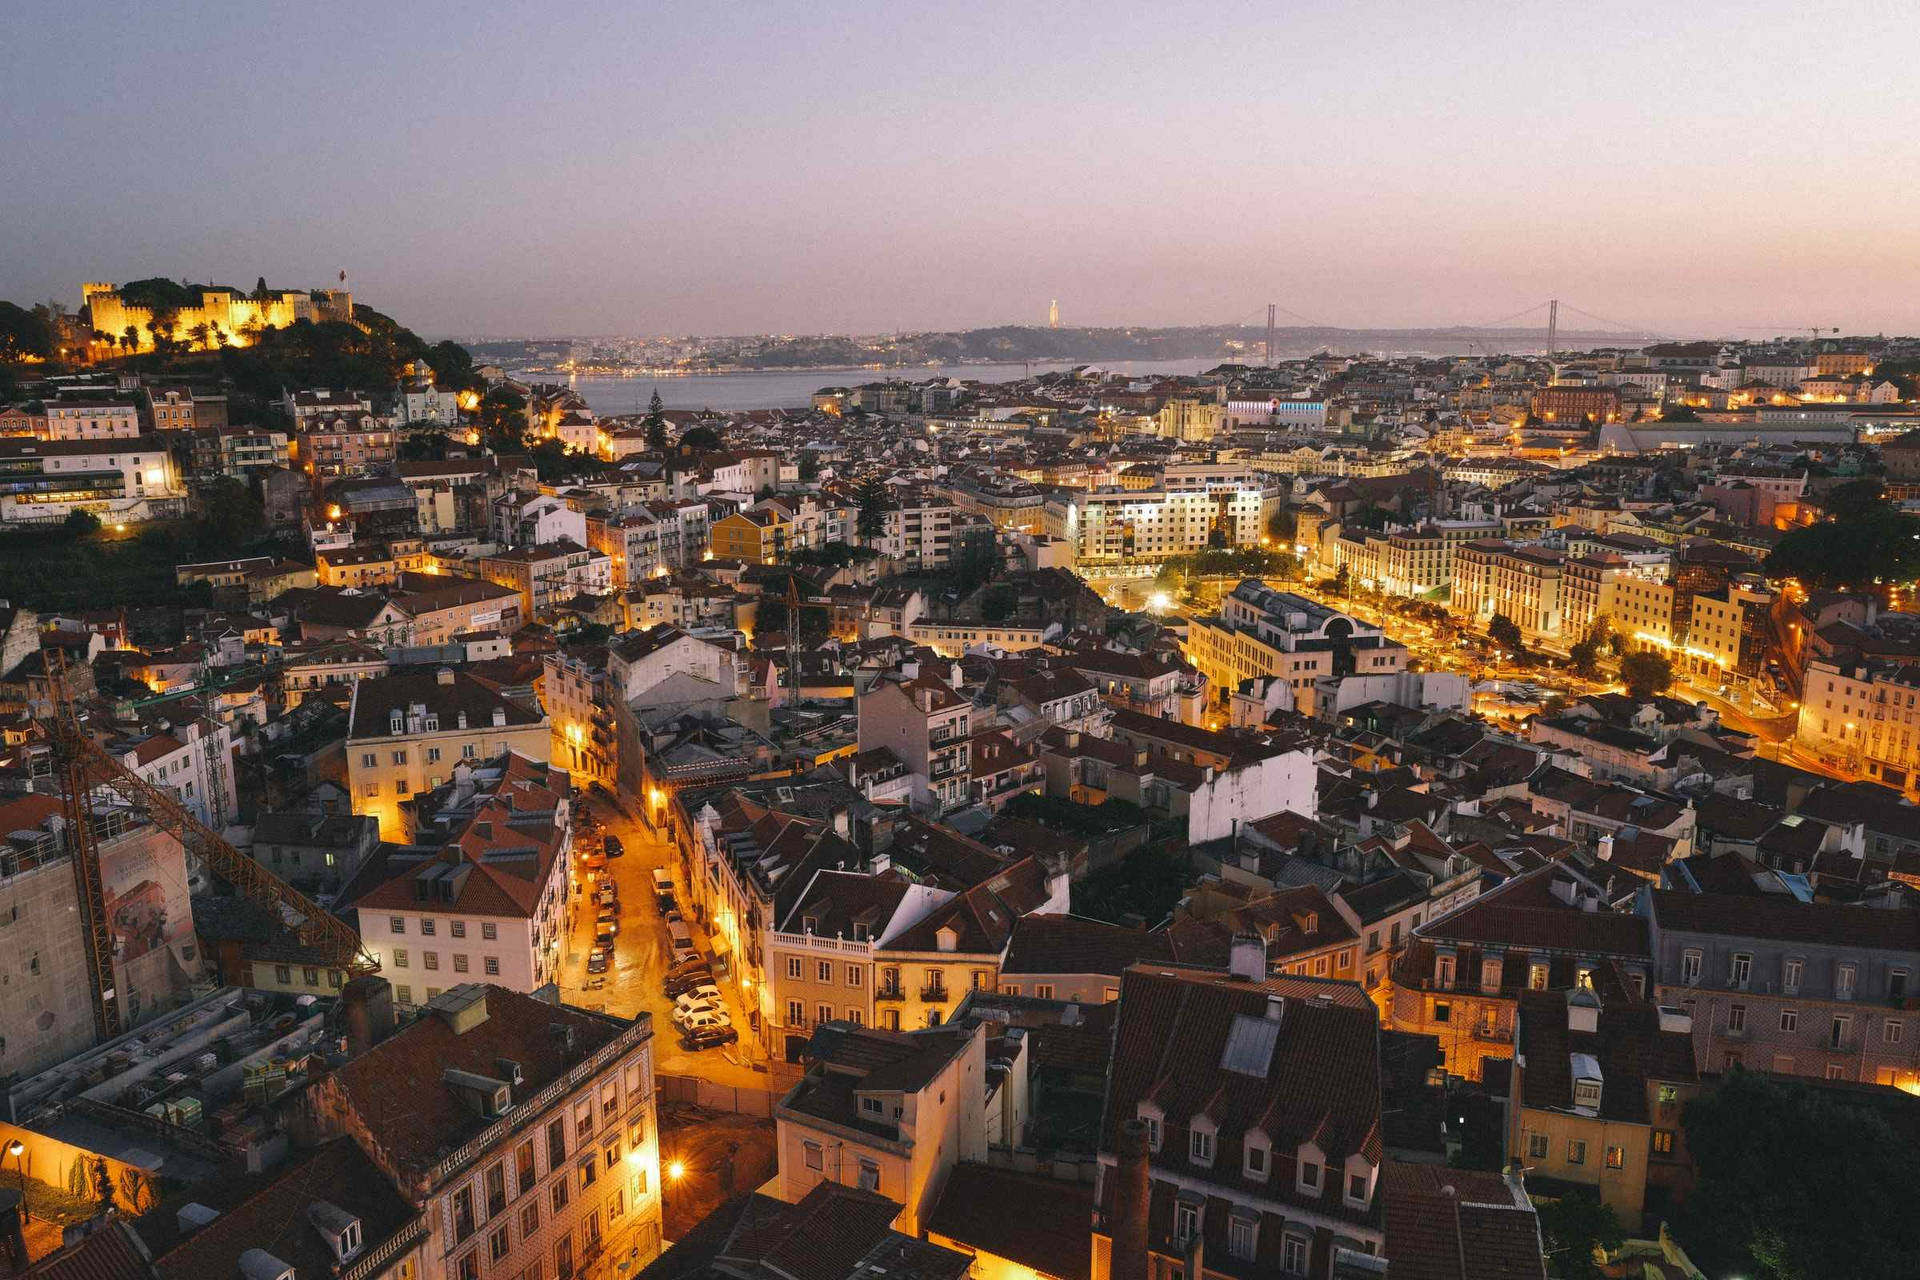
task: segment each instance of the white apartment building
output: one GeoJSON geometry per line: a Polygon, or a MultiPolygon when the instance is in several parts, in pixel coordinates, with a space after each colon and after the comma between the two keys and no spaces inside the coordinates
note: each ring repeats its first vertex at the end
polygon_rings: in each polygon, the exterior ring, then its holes
{"type": "Polygon", "coordinates": [[[141,434],[137,404],[131,400],[107,399],[46,401],[47,439],[54,441],[71,441],[133,438],[141,434]]]}
{"type": "Polygon", "coordinates": [[[476,770],[457,765],[454,780],[420,798],[419,807],[433,817],[414,831],[411,845],[385,847],[348,883],[341,898],[356,911],[360,935],[393,986],[394,1000],[401,1006],[432,1003],[445,989],[478,980],[527,993],[558,979],[563,957],[571,850],[570,779],[565,772],[511,753],[476,770]]]}
{"type": "Polygon", "coordinates": [[[184,515],[186,492],[169,449],[159,435],[107,439],[39,440],[28,438],[0,438],[0,523],[58,522],[77,509],[90,511],[107,524],[184,515]]]}
{"type": "Polygon", "coordinates": [[[1815,658],[1807,664],[1795,742],[1797,749],[1826,763],[1872,778],[1920,799],[1920,666],[1815,658]]]}
{"type": "Polygon", "coordinates": [[[971,787],[969,738],[972,704],[938,675],[915,670],[906,681],[878,681],[858,699],[858,749],[862,752],[886,747],[906,766],[913,780],[914,807],[939,814],[967,803],[971,787]]]}
{"type": "Polygon", "coordinates": [[[418,1280],[588,1280],[645,1267],[661,1250],[661,1165],[655,1104],[652,1019],[644,1013],[631,1021],[545,1001],[489,984],[452,986],[419,1017],[315,1082],[298,1101],[318,1134],[350,1136],[424,1217],[428,1228],[418,1280]]]}
{"type": "Polygon", "coordinates": [[[202,716],[191,721],[129,741],[112,744],[109,748],[120,761],[145,781],[170,793],[203,824],[218,832],[238,814],[231,769],[232,735],[228,726],[202,716]]]}

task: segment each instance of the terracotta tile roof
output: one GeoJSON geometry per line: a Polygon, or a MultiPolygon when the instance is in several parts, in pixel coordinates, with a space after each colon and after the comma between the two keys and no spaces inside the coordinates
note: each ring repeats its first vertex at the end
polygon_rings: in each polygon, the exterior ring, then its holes
{"type": "Polygon", "coordinates": [[[926,1230],[1058,1280],[1088,1280],[1092,1265],[1087,1226],[1091,1219],[1093,1203],[1090,1185],[967,1163],[955,1166],[925,1225],[926,1230]]]}
{"type": "Polygon", "coordinates": [[[156,1253],[155,1267],[162,1280],[201,1280],[238,1274],[240,1255],[250,1248],[260,1248],[294,1268],[297,1275],[326,1276],[338,1269],[330,1247],[309,1219],[308,1207],[322,1200],[361,1221],[363,1249],[372,1250],[397,1236],[426,1231],[424,1222],[351,1138],[341,1137],[312,1150],[262,1184],[246,1199],[222,1211],[211,1224],[156,1253]]]}
{"type": "Polygon", "coordinates": [[[1167,930],[1176,954],[1183,963],[1226,966],[1235,934],[1257,933],[1266,941],[1269,963],[1278,964],[1293,956],[1351,943],[1358,937],[1318,885],[1301,885],[1281,890],[1205,919],[1178,918],[1167,930]]]}
{"type": "Polygon", "coordinates": [[[1516,1047],[1526,1063],[1520,1074],[1521,1103],[1525,1107],[1569,1111],[1574,1110],[1572,1054],[1588,1055],[1597,1060],[1603,1080],[1598,1114],[1605,1119],[1640,1125],[1650,1123],[1648,1083],[1693,1083],[1697,1078],[1691,1034],[1683,1031],[1661,1031],[1657,1006],[1634,1000],[1608,1001],[1599,1007],[1596,1032],[1570,1031],[1567,1003],[1584,992],[1529,991],[1521,994],[1516,1047]]]}
{"type": "Polygon", "coordinates": [[[1419,936],[1436,942],[1485,943],[1539,951],[1646,959],[1651,954],[1645,920],[1601,908],[1586,911],[1555,893],[1598,895],[1598,887],[1557,862],[1514,878],[1417,930],[1419,936]]]}
{"type": "Polygon", "coordinates": [[[1174,959],[1172,940],[1166,933],[1154,933],[1072,915],[1030,914],[1016,920],[1011,943],[1001,965],[1002,977],[1032,974],[1105,974],[1117,978],[1131,965],[1138,962],[1165,962],[1174,959]]]}
{"type": "Polygon", "coordinates": [[[411,705],[424,705],[428,714],[437,715],[441,732],[456,733],[460,714],[464,712],[469,729],[491,728],[496,709],[503,714],[505,728],[539,725],[544,717],[500,695],[467,671],[451,671],[444,681],[437,672],[412,673],[368,678],[354,683],[349,738],[355,740],[391,737],[391,714],[397,710],[404,717],[411,705]]]}
{"type": "Polygon", "coordinates": [[[1386,1221],[1386,1256],[1394,1280],[1544,1280],[1546,1273],[1537,1218],[1524,1192],[1514,1192],[1497,1173],[1391,1161],[1382,1168],[1381,1183],[1386,1221]]]}
{"type": "Polygon", "coordinates": [[[1372,1224],[1379,1220],[1378,1198],[1365,1210],[1348,1209],[1342,1201],[1343,1178],[1325,1178],[1319,1197],[1296,1191],[1296,1151],[1311,1140],[1335,1168],[1356,1152],[1377,1163],[1382,1159],[1377,1013],[1359,985],[1283,975],[1256,984],[1208,971],[1138,964],[1123,976],[1112,1068],[1102,1126],[1101,1150],[1113,1151],[1119,1123],[1137,1115],[1141,1102],[1157,1105],[1164,1114],[1162,1148],[1151,1157],[1154,1167],[1215,1184],[1240,1197],[1252,1194],[1311,1207],[1331,1217],[1372,1224]],[[1271,1049],[1252,1057],[1257,1073],[1226,1069],[1222,1060],[1240,1028],[1267,1020],[1274,996],[1283,1002],[1271,1049]],[[1273,1147],[1269,1181],[1249,1181],[1243,1174],[1243,1137],[1257,1127],[1269,1136],[1273,1147]],[[1214,1160],[1208,1169],[1187,1159],[1189,1124],[1204,1113],[1217,1127],[1214,1160]]]}
{"type": "Polygon", "coordinates": [[[21,1274],[24,1280],[148,1280],[152,1274],[141,1245],[134,1240],[131,1224],[114,1219],[107,1227],[40,1259],[21,1274]]]}
{"type": "Polygon", "coordinates": [[[1920,911],[1863,907],[1836,903],[1802,902],[1790,895],[1697,894],[1674,891],[1651,891],[1649,899],[1653,922],[1660,930],[1814,944],[1824,943],[1920,953],[1920,911]]]}
{"type": "Polygon", "coordinates": [[[437,1013],[421,1017],[333,1073],[327,1087],[338,1090],[364,1127],[366,1135],[402,1167],[424,1176],[438,1161],[497,1122],[480,1114],[443,1082],[443,1071],[452,1068],[497,1077],[501,1057],[519,1063],[525,1083],[512,1087],[515,1106],[532,1097],[621,1034],[627,1024],[618,1019],[544,1001],[497,986],[476,984],[486,993],[487,1017],[460,1034],[437,1013]],[[571,1028],[575,1047],[568,1052],[554,1026],[571,1028]]]}

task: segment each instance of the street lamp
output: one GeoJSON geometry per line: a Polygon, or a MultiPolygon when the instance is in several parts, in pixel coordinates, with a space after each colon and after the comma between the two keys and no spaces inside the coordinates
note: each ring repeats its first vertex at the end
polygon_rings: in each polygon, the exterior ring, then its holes
{"type": "Polygon", "coordinates": [[[22,1219],[30,1220],[27,1182],[24,1171],[24,1158],[25,1148],[23,1142],[17,1138],[10,1141],[6,1148],[6,1154],[16,1160],[20,1183],[22,1219]]]}

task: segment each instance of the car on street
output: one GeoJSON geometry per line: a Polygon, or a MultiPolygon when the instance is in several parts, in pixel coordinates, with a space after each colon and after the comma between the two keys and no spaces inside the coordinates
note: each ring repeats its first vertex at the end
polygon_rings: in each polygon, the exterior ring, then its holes
{"type": "Polygon", "coordinates": [[[737,1030],[730,1025],[724,1025],[686,1030],[682,1037],[682,1046],[688,1050],[699,1051],[722,1047],[737,1041],[739,1037],[737,1030]]]}
{"type": "Polygon", "coordinates": [[[604,853],[609,858],[618,858],[624,856],[624,846],[617,836],[607,835],[604,839],[604,853]]]}
{"type": "Polygon", "coordinates": [[[721,1018],[730,1021],[730,1017],[723,1006],[715,1002],[703,1002],[687,1005],[676,1005],[672,1012],[671,1017],[676,1024],[687,1025],[691,1020],[708,1015],[717,1015],[721,1018]]]}
{"type": "Polygon", "coordinates": [[[662,914],[663,921],[669,925],[684,924],[684,918],[675,906],[664,906],[662,914]]]}
{"type": "Polygon", "coordinates": [[[676,999],[683,993],[714,982],[714,976],[709,969],[704,967],[684,975],[667,978],[662,985],[665,996],[676,999]]]}
{"type": "Polygon", "coordinates": [[[597,946],[611,950],[614,945],[616,933],[612,927],[596,922],[594,938],[597,946]]]}
{"type": "Polygon", "coordinates": [[[613,907],[617,912],[618,906],[617,888],[611,879],[600,881],[595,890],[595,897],[599,905],[613,907]]]}
{"type": "Polygon", "coordinates": [[[611,908],[602,906],[596,916],[596,933],[604,931],[617,936],[618,930],[617,914],[611,908]]]}
{"type": "Polygon", "coordinates": [[[600,947],[595,947],[589,953],[587,960],[587,972],[591,974],[604,974],[608,968],[608,952],[600,947]]]}
{"type": "Polygon", "coordinates": [[[687,1007],[704,1002],[719,1004],[721,1000],[721,995],[716,985],[710,982],[697,985],[678,994],[675,998],[676,1006],[687,1007]]]}
{"type": "Polygon", "coordinates": [[[582,864],[588,869],[596,872],[605,870],[608,862],[602,853],[592,850],[587,850],[581,855],[582,864]]]}
{"type": "Polygon", "coordinates": [[[731,1026],[730,1017],[722,1010],[717,1012],[711,1011],[703,1011],[692,1014],[683,1019],[676,1014],[675,1021],[680,1024],[683,1034],[731,1026]]]}

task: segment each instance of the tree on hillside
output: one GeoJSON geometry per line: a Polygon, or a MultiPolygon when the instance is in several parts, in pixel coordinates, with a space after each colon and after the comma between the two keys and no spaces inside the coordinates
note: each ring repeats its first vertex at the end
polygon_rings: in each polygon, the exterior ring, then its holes
{"type": "Polygon", "coordinates": [[[884,536],[889,501],[885,487],[877,477],[870,476],[862,481],[857,492],[858,513],[856,520],[856,532],[863,542],[870,543],[884,536]]]}
{"type": "Polygon", "coordinates": [[[724,447],[724,442],[718,433],[710,427],[697,426],[690,429],[681,436],[679,443],[685,448],[694,452],[700,452],[718,450],[724,447]]]}
{"type": "Polygon", "coordinates": [[[1920,576],[1920,521],[1881,500],[1869,504],[1830,508],[1833,518],[1785,533],[1764,562],[1769,578],[1797,579],[1810,588],[1869,588],[1881,582],[1906,583],[1920,576]]]}
{"type": "Polygon", "coordinates": [[[1662,654],[1649,650],[1642,650],[1627,654],[1620,663],[1621,677],[1629,696],[1639,700],[1649,699],[1672,687],[1674,676],[1671,661],[1662,654]]]}
{"type": "Polygon", "coordinates": [[[53,353],[54,329],[49,318],[39,307],[31,310],[0,300],[0,361],[10,362],[31,359],[45,359],[53,353]]]}
{"type": "Polygon", "coordinates": [[[525,398],[505,385],[491,388],[484,395],[475,413],[475,420],[487,448],[494,453],[517,453],[524,450],[527,423],[525,398]]]}
{"type": "Polygon", "coordinates": [[[464,346],[449,340],[444,340],[435,344],[425,352],[424,359],[432,370],[436,387],[443,391],[481,390],[484,384],[475,371],[473,358],[464,346]]]}
{"type": "Polygon", "coordinates": [[[199,543],[209,551],[231,550],[249,544],[264,531],[266,526],[264,506],[246,483],[233,477],[221,476],[204,486],[200,492],[200,513],[196,532],[199,543]]]}
{"type": "Polygon", "coordinates": [[[662,399],[656,385],[653,390],[646,415],[643,421],[644,435],[648,448],[660,452],[666,451],[669,441],[668,423],[664,415],[662,399]]]}
{"type": "Polygon", "coordinates": [[[1660,420],[1664,422],[1685,423],[1697,423],[1702,421],[1696,411],[1682,404],[1668,406],[1662,409],[1660,420]]]}
{"type": "Polygon", "coordinates": [[[1688,1103],[1681,1119],[1698,1180],[1675,1224],[1675,1233],[1708,1274],[1762,1276],[1777,1280],[1885,1280],[1912,1275],[1920,1249],[1920,1220],[1907,1203],[1908,1189],[1920,1180],[1920,1157],[1907,1134],[1888,1122],[1912,1117],[1897,1095],[1883,1102],[1875,1094],[1836,1094],[1790,1079],[1734,1069],[1712,1091],[1688,1103]]]}

